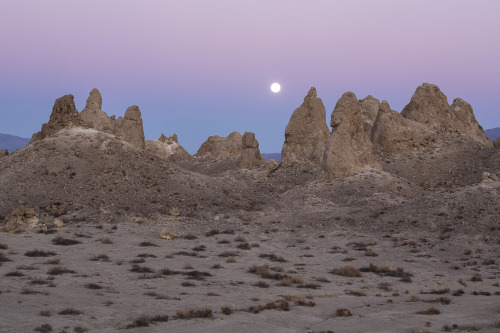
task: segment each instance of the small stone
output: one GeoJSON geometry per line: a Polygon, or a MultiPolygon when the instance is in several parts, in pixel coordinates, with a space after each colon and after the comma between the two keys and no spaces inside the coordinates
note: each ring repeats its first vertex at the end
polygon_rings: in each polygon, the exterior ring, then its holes
{"type": "Polygon", "coordinates": [[[162,229],[160,232],[160,238],[168,240],[174,240],[179,238],[179,236],[177,232],[171,229],[162,229]]]}
{"type": "Polygon", "coordinates": [[[64,224],[62,220],[58,219],[54,219],[53,224],[54,227],[57,228],[62,228],[64,224]]]}
{"type": "Polygon", "coordinates": [[[170,213],[171,216],[176,217],[180,216],[180,212],[178,208],[176,207],[175,207],[171,209],[169,213],[170,213]]]}

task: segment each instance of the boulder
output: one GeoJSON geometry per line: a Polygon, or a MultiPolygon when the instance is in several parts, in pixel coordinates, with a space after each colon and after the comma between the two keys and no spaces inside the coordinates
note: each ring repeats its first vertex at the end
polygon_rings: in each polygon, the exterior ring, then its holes
{"type": "Polygon", "coordinates": [[[209,156],[215,158],[221,158],[236,157],[240,155],[242,150],[242,137],[239,132],[235,131],[230,134],[225,138],[218,136],[210,136],[201,146],[198,151],[195,155],[195,157],[205,157],[209,156]]]}
{"type": "Polygon", "coordinates": [[[3,157],[8,155],[8,150],[6,149],[1,149],[0,152],[0,157],[3,157]]]}
{"type": "Polygon", "coordinates": [[[285,130],[285,141],[283,145],[281,154],[283,163],[288,163],[298,161],[311,161],[319,164],[323,157],[330,132],[326,123],[326,111],[321,99],[317,97],[317,93],[315,88],[311,87],[302,104],[299,108],[295,109],[285,130]]]}
{"type": "Polygon", "coordinates": [[[486,135],[481,125],[477,121],[474,115],[473,109],[469,103],[460,98],[455,98],[451,106],[451,110],[456,117],[458,121],[458,128],[461,134],[466,136],[477,142],[490,147],[493,145],[490,139],[486,135]]]}
{"type": "Polygon", "coordinates": [[[389,154],[395,152],[399,152],[409,150],[413,150],[432,146],[436,141],[436,136],[435,131],[430,130],[427,126],[421,123],[405,118],[396,111],[391,110],[389,104],[384,100],[380,105],[378,113],[371,134],[371,138],[375,151],[389,154]]]}
{"type": "Polygon", "coordinates": [[[86,126],[94,129],[100,131],[106,132],[111,134],[115,134],[115,131],[113,122],[103,110],[102,112],[102,97],[98,89],[94,88],[91,92],[87,100],[85,108],[81,111],[80,116],[86,126]]]}
{"type": "Polygon", "coordinates": [[[5,219],[5,223],[4,232],[24,232],[31,231],[39,229],[39,221],[38,216],[35,212],[33,208],[28,208],[23,205],[20,205],[9,214],[5,219]]]}
{"type": "Polygon", "coordinates": [[[371,132],[379,110],[380,105],[380,101],[372,96],[370,95],[361,100],[360,99],[361,114],[363,121],[363,127],[365,132],[370,139],[371,136],[371,132]]]}
{"type": "Polygon", "coordinates": [[[266,163],[265,159],[261,156],[259,148],[259,144],[255,137],[255,134],[251,132],[245,132],[242,139],[242,150],[237,162],[236,167],[240,169],[253,169],[257,167],[266,163]]]}
{"type": "Polygon", "coordinates": [[[172,134],[171,136],[167,137],[162,133],[159,139],[153,140],[146,140],[146,151],[153,155],[158,157],[164,159],[172,161],[178,161],[185,160],[191,158],[191,155],[178,143],[178,139],[176,134],[172,134]]]}
{"type": "Polygon", "coordinates": [[[63,129],[67,128],[83,126],[83,122],[75,106],[73,95],[69,94],[59,98],[55,101],[51,115],[48,123],[43,124],[41,131],[34,134],[29,142],[33,142],[47,137],[53,135],[63,129]]]}
{"type": "Polygon", "coordinates": [[[352,175],[367,167],[382,169],[375,157],[372,144],[364,130],[360,103],[353,92],[346,92],[338,101],[331,115],[331,125],[333,130],[328,141],[322,165],[322,173],[324,177],[331,178],[352,175]]]}

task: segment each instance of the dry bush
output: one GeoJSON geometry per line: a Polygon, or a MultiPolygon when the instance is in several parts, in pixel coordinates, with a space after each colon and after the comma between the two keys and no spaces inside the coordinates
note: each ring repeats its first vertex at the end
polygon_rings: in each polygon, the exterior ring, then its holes
{"type": "Polygon", "coordinates": [[[251,248],[250,244],[246,242],[244,242],[239,244],[238,244],[237,248],[239,249],[246,250],[250,250],[251,248]]]}
{"type": "Polygon", "coordinates": [[[304,306],[311,307],[315,306],[315,302],[311,301],[307,301],[302,298],[295,300],[294,304],[298,306],[304,306]]]}
{"type": "Polygon", "coordinates": [[[62,310],[58,313],[61,315],[79,315],[84,313],[80,311],[73,308],[67,308],[62,310]]]}
{"type": "Polygon", "coordinates": [[[316,282],[311,282],[313,283],[301,284],[297,285],[297,288],[314,289],[316,289],[321,288],[321,284],[320,284],[316,282]]]}
{"type": "Polygon", "coordinates": [[[346,295],[356,296],[358,297],[362,297],[367,295],[366,292],[362,291],[357,291],[347,290],[345,291],[346,295]]]}
{"type": "Polygon", "coordinates": [[[8,245],[5,243],[0,243],[0,248],[1,250],[5,250],[8,249],[8,245]]]}
{"type": "Polygon", "coordinates": [[[236,259],[234,258],[230,258],[226,260],[226,263],[236,263],[236,259]]]}
{"type": "Polygon", "coordinates": [[[108,237],[106,237],[102,239],[101,243],[106,244],[113,244],[113,241],[108,237]]]}
{"type": "Polygon", "coordinates": [[[95,283],[89,283],[85,285],[85,288],[89,289],[98,290],[103,288],[103,287],[95,283]]]}
{"type": "Polygon", "coordinates": [[[51,325],[47,323],[45,323],[40,326],[35,328],[34,331],[36,332],[45,333],[52,332],[53,330],[51,325]]]}
{"type": "Polygon", "coordinates": [[[150,268],[145,266],[141,266],[134,264],[130,270],[131,272],[138,273],[154,273],[154,270],[150,268]]]}
{"type": "Polygon", "coordinates": [[[232,314],[233,311],[230,306],[225,306],[221,307],[221,312],[226,315],[228,315],[232,314]]]}
{"type": "Polygon", "coordinates": [[[47,310],[43,310],[39,312],[39,315],[42,316],[49,317],[51,316],[51,312],[47,310]]]}
{"type": "Polygon", "coordinates": [[[53,251],[47,251],[35,249],[35,250],[28,251],[23,255],[30,257],[46,257],[58,255],[53,251]]]}
{"type": "Polygon", "coordinates": [[[77,240],[64,238],[60,236],[59,236],[51,240],[53,245],[69,246],[72,245],[80,244],[81,242],[77,240]]]}
{"type": "Polygon", "coordinates": [[[159,247],[158,245],[152,242],[148,241],[144,241],[140,243],[137,245],[144,247],[159,247]]]}
{"type": "Polygon", "coordinates": [[[420,291],[420,294],[446,294],[450,292],[450,290],[449,288],[445,288],[443,289],[436,289],[438,290],[433,289],[429,291],[420,291]]]}
{"type": "Polygon", "coordinates": [[[184,319],[203,318],[211,318],[213,314],[213,313],[212,309],[208,308],[199,308],[195,309],[177,310],[176,315],[177,319],[184,319]]]}
{"type": "Polygon", "coordinates": [[[20,271],[16,270],[13,271],[5,274],[5,276],[10,277],[21,277],[25,275],[20,271]]]}
{"type": "Polygon", "coordinates": [[[169,319],[168,315],[157,315],[153,316],[143,315],[142,316],[136,319],[131,323],[126,326],[126,329],[129,329],[139,327],[148,327],[151,323],[158,322],[165,322],[169,319]]]}
{"type": "Polygon", "coordinates": [[[492,265],[496,264],[495,260],[490,258],[491,259],[485,259],[482,264],[485,265],[492,265]]]}
{"type": "Polygon", "coordinates": [[[340,267],[329,272],[332,274],[348,277],[361,277],[362,275],[361,271],[358,269],[354,267],[349,265],[345,265],[345,266],[340,267]]]}
{"type": "Polygon", "coordinates": [[[109,261],[109,256],[106,254],[100,254],[96,256],[94,256],[89,260],[94,261],[109,261]]]}
{"type": "Polygon", "coordinates": [[[259,255],[260,258],[264,258],[269,260],[273,262],[288,262],[283,257],[275,255],[276,254],[266,254],[264,253],[259,255]]]}
{"type": "Polygon", "coordinates": [[[432,306],[429,306],[427,310],[425,310],[417,312],[417,314],[424,315],[436,315],[440,314],[440,311],[436,308],[432,306]]]}
{"type": "Polygon", "coordinates": [[[416,302],[420,301],[420,298],[419,297],[415,295],[411,295],[409,299],[408,298],[408,302],[416,302]]]}
{"type": "Polygon", "coordinates": [[[260,281],[254,284],[254,286],[261,288],[269,288],[269,284],[267,284],[267,283],[263,281],[260,281]]]}
{"type": "Polygon", "coordinates": [[[197,239],[197,236],[194,235],[190,233],[189,233],[183,237],[188,240],[193,240],[197,239]]]}
{"type": "Polygon", "coordinates": [[[220,257],[234,257],[239,256],[238,252],[229,251],[225,251],[217,255],[220,257]]]}
{"type": "Polygon", "coordinates": [[[212,229],[206,233],[205,234],[206,237],[209,237],[214,236],[220,234],[220,232],[219,231],[215,229],[212,229]]]}
{"type": "Polygon", "coordinates": [[[291,278],[283,278],[278,281],[277,286],[283,286],[290,287],[292,286],[292,282],[291,278]]]}
{"type": "Polygon", "coordinates": [[[200,245],[195,247],[191,250],[198,252],[201,252],[206,250],[206,246],[204,245],[200,245]]]}
{"type": "Polygon", "coordinates": [[[69,273],[76,273],[75,271],[68,269],[65,268],[60,265],[59,265],[49,268],[49,270],[47,272],[47,274],[52,275],[59,275],[69,273]]]}
{"type": "Polygon", "coordinates": [[[474,275],[471,279],[472,282],[481,282],[482,280],[481,274],[474,274],[474,275]]]}
{"type": "Polygon", "coordinates": [[[462,296],[464,293],[465,292],[461,289],[456,290],[455,293],[454,291],[452,295],[455,296],[462,296]]]}
{"type": "Polygon", "coordinates": [[[347,309],[343,308],[338,308],[335,313],[335,317],[348,317],[352,316],[351,312],[347,309]]]}

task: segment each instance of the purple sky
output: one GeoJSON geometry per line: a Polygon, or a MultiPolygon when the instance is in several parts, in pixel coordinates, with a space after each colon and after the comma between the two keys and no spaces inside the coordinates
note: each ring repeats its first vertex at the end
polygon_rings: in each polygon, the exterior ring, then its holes
{"type": "Polygon", "coordinates": [[[294,109],[300,105],[309,88],[315,86],[326,107],[328,120],[338,98],[346,91],[353,91],[360,99],[369,94],[388,101],[393,109],[400,111],[409,101],[417,86],[425,82],[437,84],[448,97],[449,103],[460,96],[473,106],[477,119],[484,128],[500,127],[500,19],[500,1],[421,0],[311,1],[282,0],[222,1],[170,1],[88,0],[84,1],[50,0],[1,0],[0,7],[0,132],[28,137],[48,121],[55,98],[71,93],[75,96],[77,110],[82,111],[91,88],[97,87],[103,96],[103,110],[109,114],[123,115],[128,106],[135,104],[141,108],[147,140],[177,132],[181,144],[193,154],[210,134],[225,136],[234,130],[255,132],[263,152],[280,152],[284,137],[284,129],[294,109]],[[282,92],[274,95],[268,87],[274,80],[282,84],[282,92]]]}

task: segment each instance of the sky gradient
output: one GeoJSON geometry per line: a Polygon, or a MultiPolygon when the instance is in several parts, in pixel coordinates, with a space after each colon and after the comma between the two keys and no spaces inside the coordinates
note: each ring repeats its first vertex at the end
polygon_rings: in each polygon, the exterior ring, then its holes
{"type": "Polygon", "coordinates": [[[66,94],[74,94],[77,110],[82,111],[91,88],[98,88],[103,96],[103,110],[109,115],[122,116],[129,105],[140,106],[147,140],[177,132],[180,144],[193,154],[210,135],[225,136],[234,130],[255,132],[262,152],[280,152],[284,139],[284,130],[294,109],[300,105],[311,86],[315,86],[326,107],[328,120],[337,100],[345,91],[352,91],[361,99],[370,94],[381,100],[387,100],[393,109],[399,111],[408,103],[417,86],[425,82],[437,84],[448,98],[449,104],[458,96],[470,103],[480,124],[485,128],[500,127],[500,19],[500,1],[423,0],[415,1],[388,0],[310,1],[281,0],[225,1],[159,1],[99,0],[81,1],[53,0],[37,1],[1,0],[0,5],[0,132],[28,137],[48,121],[55,99],[66,94]],[[269,86],[276,81],[282,85],[281,93],[273,94],[269,86]]]}

